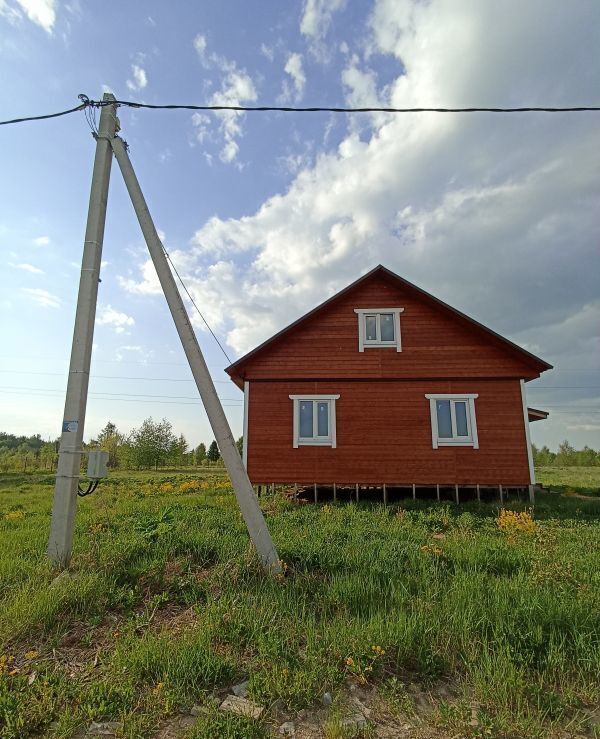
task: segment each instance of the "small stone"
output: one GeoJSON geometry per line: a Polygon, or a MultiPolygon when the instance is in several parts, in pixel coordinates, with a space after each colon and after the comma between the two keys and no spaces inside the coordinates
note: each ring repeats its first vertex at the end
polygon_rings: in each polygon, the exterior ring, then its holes
{"type": "Polygon", "coordinates": [[[95,722],[93,721],[88,728],[87,733],[94,736],[107,736],[112,737],[116,736],[117,732],[121,731],[124,723],[115,721],[101,722],[95,722]]]}
{"type": "Polygon", "coordinates": [[[285,708],[285,703],[282,698],[277,698],[270,706],[270,710],[273,712],[280,712],[284,710],[285,708]]]}
{"type": "Polygon", "coordinates": [[[333,700],[330,692],[325,692],[322,697],[321,701],[324,706],[329,706],[332,704],[333,700]]]}
{"type": "Polygon", "coordinates": [[[68,570],[62,570],[51,582],[49,587],[54,587],[74,578],[68,570]]]}
{"type": "Polygon", "coordinates": [[[372,712],[364,703],[354,696],[352,699],[352,703],[354,707],[357,711],[357,713],[361,713],[367,718],[369,718],[372,712]]]}
{"type": "Polygon", "coordinates": [[[220,706],[220,710],[250,717],[256,719],[260,718],[264,711],[264,707],[259,706],[248,700],[234,695],[228,695],[220,706]]]}
{"type": "Polygon", "coordinates": [[[197,704],[193,705],[189,712],[191,716],[200,716],[203,711],[203,710],[202,706],[201,706],[197,704]]]}
{"type": "Polygon", "coordinates": [[[296,732],[296,728],[294,722],[288,721],[284,723],[279,727],[279,734],[285,736],[289,736],[294,737],[296,732]]]}
{"type": "Polygon", "coordinates": [[[350,715],[341,722],[342,727],[347,728],[353,728],[351,729],[360,728],[366,726],[367,721],[365,717],[362,713],[358,713],[350,715]]]}
{"type": "Polygon", "coordinates": [[[231,690],[234,695],[243,698],[247,698],[247,692],[248,680],[247,680],[233,686],[231,690]]]}

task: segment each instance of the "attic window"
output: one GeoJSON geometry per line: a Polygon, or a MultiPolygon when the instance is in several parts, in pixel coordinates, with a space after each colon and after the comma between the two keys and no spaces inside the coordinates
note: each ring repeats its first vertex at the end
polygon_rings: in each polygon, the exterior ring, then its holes
{"type": "Polygon", "coordinates": [[[424,396],[430,401],[430,407],[432,438],[432,445],[434,449],[443,446],[469,446],[475,449],[479,448],[474,404],[477,394],[428,394],[424,396]]]}
{"type": "Polygon", "coordinates": [[[386,347],[395,348],[397,352],[401,352],[400,313],[404,312],[404,308],[371,308],[367,309],[355,309],[358,319],[359,352],[364,352],[365,348],[378,347],[386,347]]]}
{"type": "Polygon", "coordinates": [[[293,448],[305,445],[318,446],[330,446],[336,449],[336,424],[335,401],[341,396],[337,395],[289,395],[293,403],[293,448]]]}

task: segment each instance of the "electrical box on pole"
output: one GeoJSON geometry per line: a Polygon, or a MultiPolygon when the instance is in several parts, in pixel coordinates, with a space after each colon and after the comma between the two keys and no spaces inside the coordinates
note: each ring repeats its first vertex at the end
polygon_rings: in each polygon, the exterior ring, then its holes
{"type": "Polygon", "coordinates": [[[89,480],[100,480],[106,478],[108,475],[108,467],[109,453],[101,450],[93,450],[88,453],[88,458],[87,471],[86,475],[89,480]]]}

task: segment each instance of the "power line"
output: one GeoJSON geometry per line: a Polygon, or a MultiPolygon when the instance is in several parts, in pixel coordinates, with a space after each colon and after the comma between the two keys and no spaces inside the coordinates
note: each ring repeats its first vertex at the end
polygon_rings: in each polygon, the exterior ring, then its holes
{"type": "Polygon", "coordinates": [[[200,316],[222,352],[227,359],[230,365],[233,363],[205,318],[201,312],[180,275],[161,241],[159,242],[166,257],[177,277],[180,283],[192,304],[200,316]]]}
{"type": "MultiPolygon", "coordinates": [[[[596,112],[600,111],[600,106],[551,107],[547,106],[503,107],[466,107],[462,108],[428,107],[397,108],[393,107],[362,107],[358,108],[325,106],[302,107],[284,106],[247,106],[225,105],[167,104],[151,104],[125,100],[107,101],[96,101],[80,93],[81,104],[71,109],[59,112],[0,121],[0,125],[6,125],[53,118],[66,115],[90,108],[100,108],[111,104],[138,109],[211,111],[256,112],[311,113],[323,112],[344,114],[361,113],[385,113],[392,114],[425,113],[429,112],[438,113],[525,113],[534,112],[551,113],[596,112]]],[[[92,127],[92,121],[88,121],[92,127]]]]}
{"type": "MultiPolygon", "coordinates": [[[[124,380],[147,381],[182,382],[194,382],[194,379],[155,377],[124,376],[116,375],[98,375],[92,372],[89,379],[115,379],[124,380]]],[[[532,386],[528,384],[527,390],[543,390],[566,389],[600,389],[600,385],[594,386],[532,386]]],[[[5,373],[20,374],[58,376],[64,377],[65,373],[57,372],[44,372],[0,369],[0,372],[5,373]]],[[[213,380],[213,382],[231,385],[231,380],[224,381],[213,380]]]]}
{"type": "Polygon", "coordinates": [[[11,119],[11,120],[0,121],[0,125],[5,125],[21,123],[29,121],[32,121],[49,119],[67,115],[79,111],[84,110],[89,107],[90,103],[86,102],[82,102],[81,104],[73,108],[59,112],[48,114],[11,119]]]}
{"type": "MultiPolygon", "coordinates": [[[[187,382],[191,383],[196,382],[192,379],[177,378],[143,377],[139,377],[107,375],[98,375],[91,372],[90,379],[117,379],[121,380],[150,381],[179,382],[187,382]]],[[[60,372],[44,372],[30,371],[12,370],[0,369],[0,372],[12,374],[21,374],[51,376],[57,376],[64,377],[66,373],[60,372]]],[[[232,380],[224,381],[213,380],[214,383],[231,385],[232,380]]]]}
{"type": "MultiPolygon", "coordinates": [[[[202,400],[192,401],[144,400],[133,398],[114,398],[106,397],[96,398],[95,393],[90,393],[89,397],[93,399],[100,399],[104,401],[125,402],[149,404],[167,404],[181,406],[203,406],[202,400]]],[[[38,392],[33,394],[20,391],[0,391],[0,395],[13,395],[33,397],[46,397],[59,399],[64,393],[38,392]]],[[[222,403],[223,407],[242,408],[241,404],[222,403]]]]}
{"type": "MultiPolygon", "coordinates": [[[[117,396],[143,398],[183,399],[186,400],[198,400],[197,396],[182,396],[164,395],[129,393],[108,392],[94,391],[93,394],[97,396],[117,396]]],[[[54,392],[63,393],[64,391],[58,388],[41,388],[21,386],[0,386],[0,390],[22,390],[31,391],[54,392]]],[[[229,401],[237,403],[243,403],[243,398],[230,398],[219,396],[219,399],[223,401],[229,401]]]]}
{"type": "MultiPolygon", "coordinates": [[[[182,396],[128,393],[121,393],[93,391],[90,395],[96,397],[106,396],[107,399],[134,398],[162,399],[179,400],[198,400],[197,396],[182,396]]],[[[23,386],[0,386],[0,391],[13,390],[62,394],[64,390],[57,388],[43,388],[23,386]]],[[[600,407],[593,407],[587,408],[583,406],[569,403],[544,403],[545,408],[566,408],[585,412],[592,411],[600,411],[600,407]]],[[[243,398],[231,398],[219,396],[220,400],[229,403],[243,404],[243,398]]]]}
{"type": "Polygon", "coordinates": [[[527,390],[600,390],[600,385],[540,385],[537,387],[528,387],[527,390]]]}

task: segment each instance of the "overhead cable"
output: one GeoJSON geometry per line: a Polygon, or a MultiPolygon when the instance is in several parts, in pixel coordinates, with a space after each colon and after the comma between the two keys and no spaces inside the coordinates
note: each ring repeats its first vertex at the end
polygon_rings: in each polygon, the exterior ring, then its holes
{"type": "Polygon", "coordinates": [[[110,104],[138,109],[165,110],[186,110],[212,112],[230,111],[235,112],[272,112],[295,113],[317,113],[321,112],[346,114],[363,113],[407,114],[412,113],[528,113],[553,113],[596,112],[600,111],[600,106],[563,106],[481,107],[408,107],[404,108],[390,107],[364,107],[318,106],[303,107],[287,106],[256,106],[222,105],[172,104],[155,104],[124,100],[96,101],[83,94],[79,94],[81,104],[71,109],[54,113],[17,118],[0,121],[0,125],[6,125],[55,118],[90,108],[100,108],[110,104]]]}

